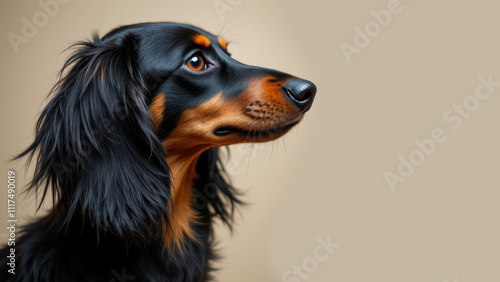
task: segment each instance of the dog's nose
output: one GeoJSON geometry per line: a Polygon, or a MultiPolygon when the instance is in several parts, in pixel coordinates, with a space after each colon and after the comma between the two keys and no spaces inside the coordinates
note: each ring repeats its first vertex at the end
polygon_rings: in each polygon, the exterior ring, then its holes
{"type": "Polygon", "coordinates": [[[314,99],[317,89],[315,85],[311,82],[307,80],[301,79],[293,79],[288,81],[282,89],[292,102],[299,107],[301,111],[308,111],[314,99]]]}

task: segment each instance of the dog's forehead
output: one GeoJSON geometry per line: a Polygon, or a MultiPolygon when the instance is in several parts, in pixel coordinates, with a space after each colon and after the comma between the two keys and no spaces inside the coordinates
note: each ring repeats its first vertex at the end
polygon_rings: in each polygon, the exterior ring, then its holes
{"type": "Polygon", "coordinates": [[[222,38],[200,28],[191,25],[168,22],[157,22],[155,23],[144,23],[124,26],[114,29],[104,36],[103,39],[113,41],[122,38],[125,34],[130,33],[134,34],[141,38],[145,39],[144,41],[156,47],[154,49],[161,50],[160,46],[170,49],[176,47],[180,48],[187,47],[194,44],[202,48],[215,48],[219,47],[225,51],[227,48],[227,42],[222,38]]]}
{"type": "Polygon", "coordinates": [[[136,32],[140,38],[142,38],[140,47],[142,51],[154,56],[162,55],[171,60],[182,58],[193,49],[212,50],[218,53],[221,51],[227,54],[227,43],[223,38],[210,33],[200,28],[188,25],[180,24],[163,23],[153,25],[154,28],[145,28],[136,32]]]}
{"type": "Polygon", "coordinates": [[[180,25],[175,32],[178,38],[187,43],[193,43],[199,47],[202,48],[220,47],[224,50],[227,50],[227,41],[220,36],[217,36],[206,31],[202,29],[187,25],[180,25]]]}

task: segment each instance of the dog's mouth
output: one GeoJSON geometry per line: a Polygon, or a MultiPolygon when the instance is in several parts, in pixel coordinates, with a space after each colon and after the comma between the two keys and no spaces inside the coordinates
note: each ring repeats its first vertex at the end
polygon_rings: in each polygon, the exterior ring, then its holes
{"type": "Polygon", "coordinates": [[[298,124],[300,120],[299,121],[295,121],[284,126],[280,126],[272,128],[267,129],[255,130],[248,130],[232,126],[223,126],[216,128],[213,132],[214,135],[222,137],[227,136],[233,134],[238,134],[246,136],[249,138],[255,139],[255,138],[267,140],[272,138],[275,136],[281,135],[287,132],[293,127],[298,124]]]}

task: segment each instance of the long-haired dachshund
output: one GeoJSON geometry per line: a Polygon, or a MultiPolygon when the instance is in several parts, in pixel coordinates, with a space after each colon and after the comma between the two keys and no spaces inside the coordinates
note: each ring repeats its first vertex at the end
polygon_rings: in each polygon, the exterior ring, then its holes
{"type": "Polygon", "coordinates": [[[218,155],[220,146],[246,142],[263,142],[277,139],[299,123],[312,104],[316,91],[314,83],[274,70],[246,65],[231,58],[225,40],[193,26],[173,23],[145,23],[119,27],[101,38],[95,35],[92,40],[76,44],[76,49],[63,67],[60,80],[53,89],[54,96],[43,111],[37,123],[35,140],[19,157],[27,156],[36,162],[35,176],[27,189],[53,199],[53,210],[47,216],[25,227],[14,245],[1,250],[2,281],[205,281],[210,280],[210,261],[216,258],[213,249],[213,221],[218,218],[231,227],[235,207],[241,203],[235,190],[228,182],[218,155]],[[15,253],[15,274],[8,273],[11,252],[15,253]]]}

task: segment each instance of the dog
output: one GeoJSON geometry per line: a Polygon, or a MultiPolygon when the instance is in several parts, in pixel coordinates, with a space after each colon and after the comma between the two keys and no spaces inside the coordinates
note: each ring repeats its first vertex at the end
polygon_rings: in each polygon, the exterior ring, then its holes
{"type": "Polygon", "coordinates": [[[1,254],[2,281],[209,281],[213,279],[212,261],[218,258],[214,250],[213,223],[217,218],[231,228],[235,209],[242,203],[240,195],[230,184],[219,157],[219,148],[238,143],[272,141],[282,136],[301,121],[315,99],[316,87],[312,82],[275,70],[242,64],[229,56],[226,40],[196,27],[177,23],[162,22],[135,24],[116,28],[101,38],[95,34],[91,39],[74,45],[74,51],[64,65],[53,91],[53,97],[37,119],[35,140],[18,158],[26,157],[36,163],[35,174],[27,190],[42,195],[40,205],[48,196],[53,202],[52,211],[46,216],[26,226],[14,245],[3,248],[1,254]],[[13,262],[6,256],[15,254],[14,274],[8,272],[13,262]]]}

